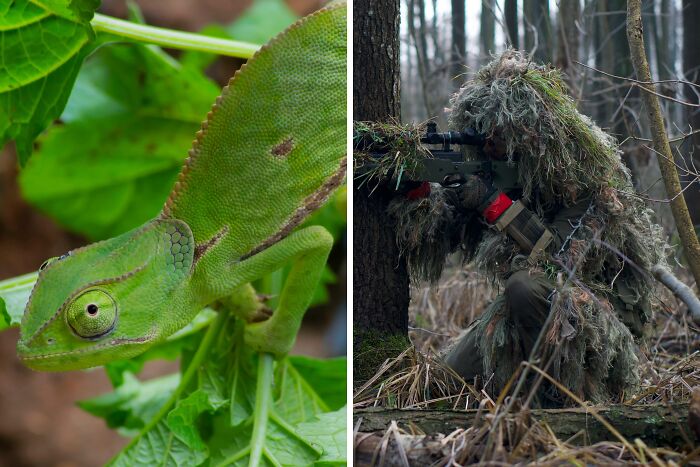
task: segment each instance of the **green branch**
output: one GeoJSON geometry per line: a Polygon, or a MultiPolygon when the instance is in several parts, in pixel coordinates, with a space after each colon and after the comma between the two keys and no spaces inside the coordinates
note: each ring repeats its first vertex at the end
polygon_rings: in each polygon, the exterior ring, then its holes
{"type": "Polygon", "coordinates": [[[267,423],[268,421],[273,380],[274,359],[272,355],[264,353],[259,356],[255,407],[253,428],[253,432],[251,438],[251,452],[249,462],[249,467],[257,467],[260,463],[263,453],[266,436],[267,423]]]}
{"type": "Polygon", "coordinates": [[[176,49],[193,50],[241,58],[251,58],[260,47],[259,45],[238,41],[210,37],[198,34],[139,24],[99,14],[95,14],[91,22],[94,31],[108,33],[138,41],[176,49]]]}

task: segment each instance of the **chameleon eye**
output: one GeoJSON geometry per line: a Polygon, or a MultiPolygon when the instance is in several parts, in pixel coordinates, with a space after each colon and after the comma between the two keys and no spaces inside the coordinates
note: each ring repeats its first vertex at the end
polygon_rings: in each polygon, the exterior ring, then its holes
{"type": "Polygon", "coordinates": [[[82,338],[93,339],[105,336],[113,330],[115,326],[117,317],[117,310],[116,303],[106,291],[94,289],[86,291],[77,297],[68,307],[66,315],[67,322],[75,334],[82,338]]]}

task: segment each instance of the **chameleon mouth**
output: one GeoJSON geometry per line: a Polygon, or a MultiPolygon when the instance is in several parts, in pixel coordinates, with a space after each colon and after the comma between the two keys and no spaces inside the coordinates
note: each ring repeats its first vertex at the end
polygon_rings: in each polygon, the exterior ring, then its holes
{"type": "Polygon", "coordinates": [[[52,370],[63,371],[66,369],[83,369],[92,366],[97,366],[102,363],[96,363],[86,366],[76,360],[75,364],[67,363],[66,366],[51,368],[53,361],[58,358],[63,359],[90,353],[98,353],[103,350],[131,344],[142,344],[151,341],[154,337],[154,333],[149,333],[148,335],[135,338],[116,338],[97,344],[87,347],[72,350],[48,353],[37,353],[41,351],[36,349],[34,354],[25,342],[19,341],[17,345],[17,354],[22,363],[31,368],[42,370],[52,370]]]}

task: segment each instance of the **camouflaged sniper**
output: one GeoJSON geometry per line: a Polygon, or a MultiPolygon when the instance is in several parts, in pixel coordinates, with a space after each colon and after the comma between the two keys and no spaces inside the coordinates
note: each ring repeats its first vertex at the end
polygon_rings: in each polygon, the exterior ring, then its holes
{"type": "MultiPolygon", "coordinates": [[[[548,372],[581,398],[604,403],[637,390],[640,375],[636,339],[641,339],[650,316],[653,280],[647,272],[655,265],[665,266],[667,246],[661,237],[661,228],[652,222],[652,213],[634,191],[628,170],[622,162],[615,140],[577,110],[557,69],[532,63],[521,53],[510,49],[480,70],[451,100],[450,125],[452,129],[472,128],[488,137],[502,141],[509,158],[518,161],[521,191],[508,194],[517,201],[553,235],[544,253],[532,260],[509,231],[487,224],[477,212],[465,212],[456,191],[434,185],[429,197],[411,200],[399,195],[388,208],[397,223],[397,240],[409,264],[412,279],[436,280],[440,275],[446,256],[460,248],[466,261],[473,260],[478,268],[507,290],[509,286],[525,287],[531,298],[547,304],[547,313],[554,313],[550,328],[545,333],[541,361],[550,363],[548,372]],[[549,286],[555,293],[544,293],[549,286]]],[[[492,388],[497,395],[522,361],[527,359],[528,335],[505,293],[496,298],[447,356],[459,355],[460,346],[475,345],[480,356],[479,369],[487,377],[493,373],[492,388]]],[[[553,405],[570,404],[554,387],[543,386],[544,398],[553,405]]]]}

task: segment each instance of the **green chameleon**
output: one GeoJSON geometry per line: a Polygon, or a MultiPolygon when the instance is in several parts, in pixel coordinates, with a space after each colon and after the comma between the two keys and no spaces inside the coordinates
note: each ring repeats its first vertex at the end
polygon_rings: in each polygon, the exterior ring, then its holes
{"type": "Polygon", "coordinates": [[[255,294],[249,283],[291,262],[292,267],[272,315],[257,308],[232,306],[246,322],[245,342],[257,351],[282,356],[291,349],[303,315],[311,299],[333,242],[330,233],[318,226],[294,230],[312,212],[320,206],[344,180],[346,162],[346,5],[334,4],[303,19],[261,48],[235,76],[217,99],[195,139],[192,149],[161,213],[143,226],[114,238],[71,251],[43,264],[23,316],[17,351],[22,362],[33,369],[55,371],[82,369],[137,355],[189,323],[204,306],[222,301],[234,304],[254,300],[255,294]]]}

